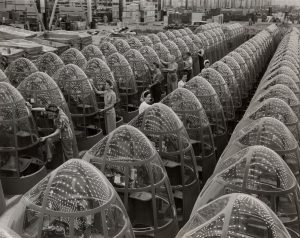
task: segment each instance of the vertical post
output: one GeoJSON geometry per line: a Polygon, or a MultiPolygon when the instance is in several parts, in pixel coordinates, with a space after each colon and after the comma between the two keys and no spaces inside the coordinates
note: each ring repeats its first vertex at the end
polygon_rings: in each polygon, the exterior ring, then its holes
{"type": "Polygon", "coordinates": [[[1,179],[0,182],[0,215],[2,215],[6,209],[6,204],[4,196],[4,193],[2,188],[1,179]]]}
{"type": "Polygon", "coordinates": [[[55,1],[52,11],[49,24],[49,30],[51,30],[52,24],[54,17],[55,11],[57,6],[58,0],[55,0],[55,1]]]}
{"type": "Polygon", "coordinates": [[[92,21],[92,11],[91,0],[87,0],[87,19],[89,25],[92,21]]]}

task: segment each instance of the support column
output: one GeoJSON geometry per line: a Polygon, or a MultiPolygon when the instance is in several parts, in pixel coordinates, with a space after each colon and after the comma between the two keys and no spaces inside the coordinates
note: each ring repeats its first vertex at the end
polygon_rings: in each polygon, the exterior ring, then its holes
{"type": "Polygon", "coordinates": [[[1,179],[0,182],[0,215],[2,215],[6,209],[6,204],[4,196],[4,193],[2,188],[1,179]]]}

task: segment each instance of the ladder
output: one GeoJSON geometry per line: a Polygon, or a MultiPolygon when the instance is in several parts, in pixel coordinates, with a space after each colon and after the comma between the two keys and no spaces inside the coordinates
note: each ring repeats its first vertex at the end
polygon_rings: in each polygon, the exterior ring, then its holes
{"type": "MultiPolygon", "coordinates": [[[[91,0],[79,0],[79,2],[81,9],[83,12],[87,12],[86,18],[86,22],[89,23],[92,21],[92,13],[91,4],[91,0]],[[86,6],[87,10],[85,11],[83,3],[83,1],[86,6]]],[[[51,15],[49,25],[49,30],[51,30],[52,25],[54,18],[55,12],[58,5],[60,5],[60,4],[59,0],[55,0],[51,15]]],[[[71,2],[70,0],[66,1],[70,4],[71,2]]],[[[78,3],[78,1],[73,1],[73,3],[78,3]]]]}

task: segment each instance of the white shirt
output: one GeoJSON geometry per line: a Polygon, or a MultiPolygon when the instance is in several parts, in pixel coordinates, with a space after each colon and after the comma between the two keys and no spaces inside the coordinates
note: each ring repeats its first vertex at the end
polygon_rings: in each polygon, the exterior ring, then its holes
{"type": "Polygon", "coordinates": [[[184,62],[185,64],[185,69],[188,70],[192,70],[193,64],[193,62],[192,57],[190,57],[184,62]]]}
{"type": "Polygon", "coordinates": [[[178,82],[178,88],[183,88],[185,86],[185,82],[181,80],[178,82]]]}
{"type": "Polygon", "coordinates": [[[149,107],[152,105],[147,104],[145,101],[141,103],[139,107],[139,114],[140,114],[149,107]]]}

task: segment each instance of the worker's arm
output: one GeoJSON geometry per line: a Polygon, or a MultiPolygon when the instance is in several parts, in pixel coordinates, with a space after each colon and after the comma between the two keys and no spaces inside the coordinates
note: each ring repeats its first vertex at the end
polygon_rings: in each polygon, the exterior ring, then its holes
{"type": "Polygon", "coordinates": [[[103,95],[104,93],[104,91],[98,90],[95,85],[93,80],[91,79],[89,79],[89,81],[91,85],[92,86],[95,93],[99,95],[103,95]]]}
{"type": "Polygon", "coordinates": [[[44,137],[41,137],[40,140],[42,142],[49,138],[51,138],[57,135],[61,132],[61,129],[57,128],[59,129],[56,129],[53,133],[48,135],[44,137]]]}
{"type": "Polygon", "coordinates": [[[104,91],[102,91],[98,90],[94,85],[94,92],[99,95],[103,95],[104,93],[104,91]]]}
{"type": "Polygon", "coordinates": [[[169,65],[170,63],[171,62],[162,61],[164,60],[160,59],[160,62],[165,65],[169,65]]]}
{"type": "Polygon", "coordinates": [[[38,111],[45,112],[46,110],[46,109],[41,107],[37,107],[33,108],[31,104],[29,102],[25,102],[26,106],[32,111],[38,111]]]}
{"type": "Polygon", "coordinates": [[[46,109],[45,108],[37,107],[36,108],[32,108],[31,111],[35,111],[46,112],[46,109]]]}

